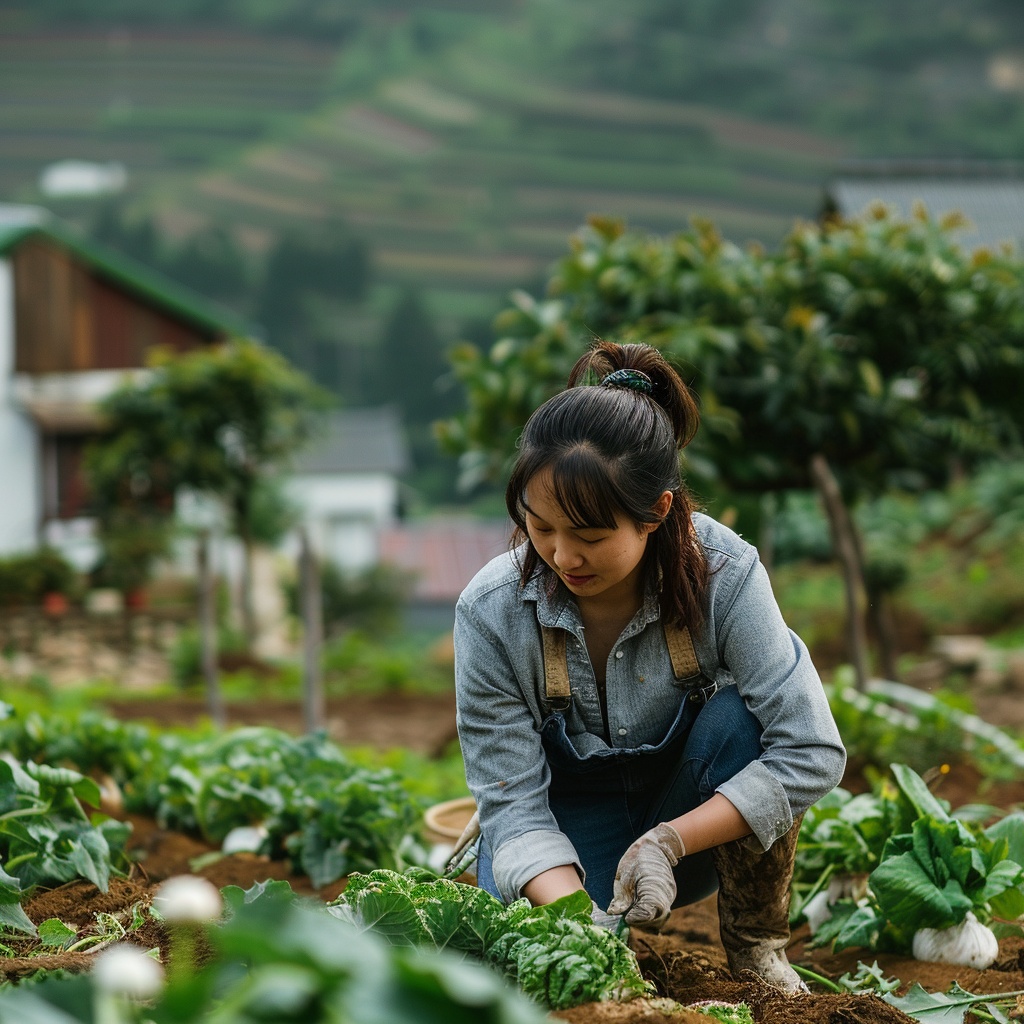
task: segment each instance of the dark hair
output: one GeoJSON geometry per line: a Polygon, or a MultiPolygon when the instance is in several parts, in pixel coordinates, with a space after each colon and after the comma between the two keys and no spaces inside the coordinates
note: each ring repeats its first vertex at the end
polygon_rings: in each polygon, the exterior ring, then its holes
{"type": "Polygon", "coordinates": [[[695,399],[686,384],[657,349],[644,345],[598,341],[579,359],[570,372],[567,388],[540,406],[528,419],[518,443],[518,452],[506,490],[506,505],[516,529],[514,543],[526,542],[520,566],[524,583],[538,571],[541,562],[527,534],[525,489],[539,471],[551,468],[555,499],[576,526],[611,528],[620,514],[636,524],[659,522],[655,506],[664,490],[672,491],[673,501],[667,516],[650,536],[645,563],[645,583],[653,580],[659,587],[664,620],[697,628],[704,623],[708,568],[690,519],[694,504],[680,477],[679,454],[697,430],[699,415],[695,399]],[[651,381],[650,389],[637,381],[593,386],[618,369],[639,371],[651,381]]]}

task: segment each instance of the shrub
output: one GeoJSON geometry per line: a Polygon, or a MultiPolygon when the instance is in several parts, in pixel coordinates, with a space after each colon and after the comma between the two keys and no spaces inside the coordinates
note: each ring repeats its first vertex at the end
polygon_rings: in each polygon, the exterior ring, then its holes
{"type": "Polygon", "coordinates": [[[60,593],[70,597],[76,595],[80,587],[79,577],[73,566],[56,550],[49,548],[42,548],[34,552],[19,553],[0,559],[0,605],[8,607],[22,605],[38,604],[46,593],[60,593]]]}
{"type": "MultiPolygon", "coordinates": [[[[378,565],[357,573],[347,572],[331,562],[323,562],[320,574],[324,632],[327,637],[336,636],[346,629],[359,628],[371,634],[383,633],[395,627],[408,591],[408,577],[393,567],[378,565]]],[[[290,611],[294,614],[300,614],[300,594],[298,581],[289,584],[287,594],[290,611]]]]}

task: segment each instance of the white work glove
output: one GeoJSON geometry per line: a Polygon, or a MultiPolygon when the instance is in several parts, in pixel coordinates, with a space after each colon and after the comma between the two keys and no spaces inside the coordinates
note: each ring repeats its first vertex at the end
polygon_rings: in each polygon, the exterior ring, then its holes
{"type": "Polygon", "coordinates": [[[670,914],[677,891],[673,869],[685,853],[685,846],[677,831],[666,823],[661,823],[637,839],[627,850],[619,861],[613,886],[613,899],[608,908],[608,914],[623,914],[628,925],[646,926],[657,929],[663,925],[670,914]]]}
{"type": "Polygon", "coordinates": [[[621,915],[613,915],[605,912],[594,902],[592,902],[592,921],[595,925],[603,928],[615,934],[619,933],[623,920],[621,915]]]}

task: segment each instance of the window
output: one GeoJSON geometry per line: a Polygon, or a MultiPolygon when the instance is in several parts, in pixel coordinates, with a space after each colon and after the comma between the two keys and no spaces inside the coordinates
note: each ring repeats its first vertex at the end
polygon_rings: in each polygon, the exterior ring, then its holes
{"type": "Polygon", "coordinates": [[[87,485],[83,467],[84,452],[91,436],[82,434],[60,434],[43,436],[43,463],[44,469],[43,492],[43,503],[44,519],[70,519],[89,515],[91,511],[87,485]]]}

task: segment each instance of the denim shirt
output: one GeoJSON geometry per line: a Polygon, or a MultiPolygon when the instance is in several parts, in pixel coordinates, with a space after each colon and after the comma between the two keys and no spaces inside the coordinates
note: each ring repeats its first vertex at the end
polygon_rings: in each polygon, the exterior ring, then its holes
{"type": "MultiPolygon", "coordinates": [[[[573,863],[583,876],[574,846],[559,829],[546,798],[551,775],[538,732],[546,715],[541,625],[568,630],[567,659],[573,701],[565,716],[567,735],[580,756],[607,747],[631,748],[662,740],[686,694],[673,677],[656,595],[651,593],[620,635],[608,658],[606,671],[607,741],[597,685],[584,640],[584,630],[575,599],[551,571],[542,570],[523,585],[514,551],[495,558],[476,574],[458,601],[455,624],[455,671],[458,727],[469,787],[478,807],[482,831],[492,853],[495,884],[506,901],[519,897],[525,884],[548,868],[573,863]]],[[[847,757],[817,672],[802,641],[786,626],[755,548],[715,520],[698,513],[692,519],[710,567],[707,624],[693,635],[701,672],[720,686],[735,685],[763,730],[763,754],[718,789],[741,813],[763,850],[789,830],[795,817],[839,783],[847,757]]]]}

